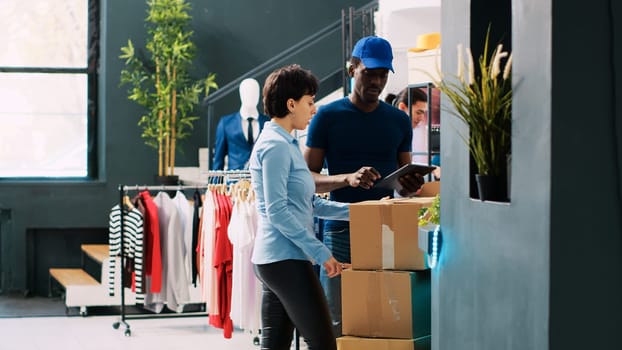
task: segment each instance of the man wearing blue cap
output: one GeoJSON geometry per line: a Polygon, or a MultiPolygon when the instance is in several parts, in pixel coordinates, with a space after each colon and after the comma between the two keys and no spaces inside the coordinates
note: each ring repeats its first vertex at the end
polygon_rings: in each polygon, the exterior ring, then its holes
{"type": "MultiPolygon", "coordinates": [[[[393,195],[393,191],[374,187],[375,181],[391,173],[402,166],[411,163],[411,150],[412,128],[409,118],[401,111],[378,99],[387,82],[389,71],[393,71],[392,61],[393,57],[391,46],[387,40],[374,36],[368,36],[359,40],[354,47],[347,74],[354,78],[354,85],[350,95],[319,108],[309,125],[305,155],[305,159],[314,177],[317,193],[330,192],[331,200],[351,203],[366,200],[374,200],[393,195]],[[319,174],[325,164],[328,170],[328,175],[319,174]]],[[[349,223],[345,221],[326,220],[323,229],[324,243],[330,248],[337,261],[351,263],[350,246],[349,223]]],[[[328,278],[322,269],[320,276],[332,314],[335,336],[341,336],[341,284],[340,277],[328,278]]],[[[399,179],[403,189],[401,195],[415,194],[424,182],[423,177],[418,174],[408,174],[399,179]]]]}

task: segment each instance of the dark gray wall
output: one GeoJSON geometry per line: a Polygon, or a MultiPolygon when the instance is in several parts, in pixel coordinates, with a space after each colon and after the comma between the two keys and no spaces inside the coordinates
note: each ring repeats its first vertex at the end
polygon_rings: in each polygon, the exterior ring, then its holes
{"type": "Polygon", "coordinates": [[[622,3],[618,1],[599,0],[586,2],[575,0],[553,0],[552,9],[551,120],[551,171],[550,272],[550,349],[622,349],[622,339],[619,334],[622,327],[622,176],[622,3]],[[587,164],[593,169],[579,170],[578,164],[587,164]]]}
{"type": "MultiPolygon", "coordinates": [[[[448,113],[442,115],[443,172],[441,224],[445,241],[439,266],[433,273],[432,289],[433,345],[434,350],[474,349],[622,349],[622,341],[617,334],[622,323],[622,236],[620,190],[620,144],[622,115],[612,93],[615,84],[617,100],[621,102],[620,5],[614,5],[617,20],[614,37],[607,12],[610,1],[598,0],[587,3],[576,0],[514,0],[512,11],[512,44],[514,56],[514,73],[511,204],[484,203],[469,199],[468,151],[457,133],[467,130],[448,113]],[[616,70],[611,69],[613,47],[616,51],[616,70]],[[588,170],[579,170],[579,164],[588,164],[588,170]]],[[[469,45],[471,27],[481,27],[481,23],[471,23],[470,0],[443,1],[442,14],[443,52],[443,70],[454,73],[456,67],[455,48],[458,43],[469,45]]]]}
{"type": "MultiPolygon", "coordinates": [[[[0,182],[0,208],[2,212],[2,228],[0,232],[0,285],[2,291],[25,290],[27,286],[26,230],[51,229],[84,229],[85,236],[95,228],[107,228],[108,211],[118,200],[117,184],[151,184],[157,166],[156,151],[144,145],[140,137],[140,130],[136,125],[141,109],[126,99],[126,89],[119,86],[119,74],[124,65],[118,58],[121,48],[130,37],[141,48],[145,35],[144,21],[146,6],[145,1],[102,0],[101,14],[102,18],[98,140],[100,177],[94,181],[0,182]]],[[[301,0],[259,1],[230,0],[224,1],[205,1],[193,0],[193,25],[195,41],[199,49],[194,74],[198,77],[210,72],[216,72],[218,83],[223,85],[327,25],[340,18],[341,9],[350,6],[359,7],[369,1],[346,0],[326,2],[310,2],[301,0]]],[[[197,166],[198,148],[207,145],[207,122],[203,119],[196,124],[196,132],[182,146],[186,153],[178,158],[177,166],[197,166]]],[[[342,55],[338,52],[325,52],[318,58],[318,62],[340,60],[342,55]]],[[[229,105],[221,106],[223,113],[238,110],[239,97],[234,97],[229,105]]],[[[80,254],[73,251],[49,251],[50,255],[80,254]]]]}
{"type": "MultiPolygon", "coordinates": [[[[286,49],[340,19],[342,9],[352,6],[357,8],[371,2],[371,0],[314,1],[264,1],[260,2],[207,0],[209,1],[197,2],[195,22],[196,27],[202,29],[196,33],[197,42],[207,43],[199,53],[198,62],[202,62],[210,70],[215,66],[221,86],[262,63],[281,53],[286,49]]],[[[342,67],[340,48],[341,42],[339,30],[301,54],[276,63],[280,66],[293,63],[297,63],[313,71],[320,78],[330,70],[342,67]]],[[[239,106],[239,93],[235,91],[214,105],[213,120],[202,119],[197,125],[201,128],[206,128],[209,121],[210,141],[209,145],[204,134],[194,134],[196,143],[213,146],[216,126],[220,116],[238,111],[239,106]]],[[[262,84],[269,71],[253,77],[262,84]]],[[[319,96],[332,92],[319,90],[319,96]]]]}

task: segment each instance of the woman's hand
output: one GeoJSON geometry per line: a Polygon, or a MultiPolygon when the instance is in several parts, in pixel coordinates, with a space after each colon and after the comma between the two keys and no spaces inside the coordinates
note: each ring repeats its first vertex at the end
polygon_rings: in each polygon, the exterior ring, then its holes
{"type": "Polygon", "coordinates": [[[331,256],[327,261],[323,263],[323,265],[326,270],[327,275],[331,278],[340,275],[343,269],[350,268],[352,264],[347,264],[338,262],[335,258],[331,256]]]}
{"type": "Polygon", "coordinates": [[[380,173],[374,168],[370,166],[364,166],[357,171],[346,176],[346,181],[350,187],[360,187],[365,189],[369,189],[373,187],[375,181],[381,178],[380,173]]]}

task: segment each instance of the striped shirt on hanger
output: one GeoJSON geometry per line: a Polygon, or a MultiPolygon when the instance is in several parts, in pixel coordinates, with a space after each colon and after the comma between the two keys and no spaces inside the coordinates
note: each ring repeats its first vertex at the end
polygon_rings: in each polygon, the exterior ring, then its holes
{"type": "MultiPolygon", "coordinates": [[[[126,259],[126,263],[133,261],[132,266],[128,266],[129,270],[134,271],[135,285],[137,291],[142,290],[143,248],[143,215],[137,208],[125,211],[124,215],[123,246],[126,259]]],[[[108,287],[109,295],[114,297],[115,293],[116,257],[121,256],[121,210],[119,205],[115,205],[111,210],[109,217],[109,266],[108,287]]],[[[121,274],[124,269],[121,265],[121,274]]]]}

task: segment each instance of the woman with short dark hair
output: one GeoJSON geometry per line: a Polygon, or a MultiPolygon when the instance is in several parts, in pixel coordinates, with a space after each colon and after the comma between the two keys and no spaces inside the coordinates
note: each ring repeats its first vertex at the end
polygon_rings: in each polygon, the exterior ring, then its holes
{"type": "Polygon", "coordinates": [[[256,275],[263,285],[262,302],[262,349],[285,350],[290,348],[294,328],[298,329],[311,350],[336,350],[336,344],[327,303],[318,277],[311,263],[322,264],[331,277],[339,275],[344,266],[335,259],[329,249],[316,238],[313,227],[313,216],[341,220],[349,220],[349,205],[325,200],[316,196],[313,178],[302,155],[297,141],[291,134],[293,130],[304,130],[317,110],[313,100],[318,88],[317,78],[310,72],[295,64],[275,70],[267,77],[263,90],[263,102],[265,113],[271,117],[271,121],[266,123],[252,151],[249,167],[259,215],[259,229],[256,237],[252,259],[256,275]]]}

